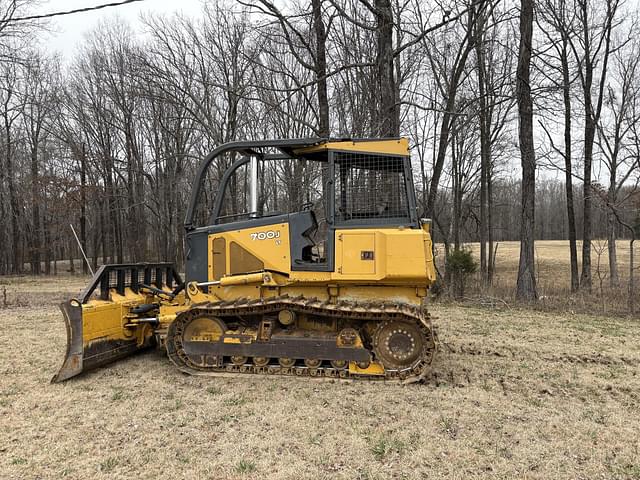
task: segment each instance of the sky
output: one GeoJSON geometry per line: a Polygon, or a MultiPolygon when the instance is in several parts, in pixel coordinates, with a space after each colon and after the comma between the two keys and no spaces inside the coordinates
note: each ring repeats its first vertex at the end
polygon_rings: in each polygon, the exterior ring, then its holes
{"type": "MultiPolygon", "coordinates": [[[[83,41],[83,37],[86,32],[91,30],[102,20],[116,16],[123,19],[131,24],[134,31],[142,31],[142,26],[139,20],[140,14],[148,12],[170,14],[176,12],[180,12],[190,16],[199,16],[203,0],[145,0],[140,2],[89,12],[57,17],[53,19],[50,25],[50,33],[42,36],[44,45],[52,51],[61,53],[63,57],[68,58],[72,57],[78,45],[83,41]]],[[[31,14],[41,14],[69,10],[108,3],[114,0],[43,0],[39,5],[31,10],[31,14]]]]}

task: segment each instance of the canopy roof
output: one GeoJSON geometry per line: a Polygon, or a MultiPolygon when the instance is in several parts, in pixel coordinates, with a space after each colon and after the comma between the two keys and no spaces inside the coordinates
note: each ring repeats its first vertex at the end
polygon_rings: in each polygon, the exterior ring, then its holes
{"type": "Polygon", "coordinates": [[[396,155],[409,156],[408,141],[406,138],[393,138],[391,139],[328,139],[312,144],[291,149],[295,156],[301,156],[333,150],[336,151],[348,151],[386,155],[396,155]]]}

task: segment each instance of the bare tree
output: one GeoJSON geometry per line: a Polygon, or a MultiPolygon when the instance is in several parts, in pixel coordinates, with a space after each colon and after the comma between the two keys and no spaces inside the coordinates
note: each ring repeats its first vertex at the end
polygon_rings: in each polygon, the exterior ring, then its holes
{"type": "Polygon", "coordinates": [[[22,100],[21,119],[28,144],[30,161],[31,191],[31,223],[29,233],[31,273],[36,274],[41,273],[41,252],[49,252],[49,245],[45,244],[44,239],[48,225],[43,222],[40,211],[41,205],[46,207],[46,203],[41,195],[43,188],[40,178],[40,167],[43,162],[42,156],[45,151],[47,141],[55,120],[56,104],[57,73],[59,69],[56,59],[48,59],[37,53],[32,53],[23,69],[24,77],[22,84],[23,89],[20,93],[22,100]]]}
{"type": "Polygon", "coordinates": [[[616,16],[620,5],[620,0],[607,0],[603,2],[593,2],[589,0],[576,0],[579,34],[575,40],[572,36],[568,36],[569,44],[579,67],[578,72],[582,88],[585,112],[584,127],[584,161],[583,184],[583,231],[581,287],[590,292],[592,284],[591,273],[592,204],[593,193],[591,189],[592,177],[593,149],[597,124],[601,116],[607,78],[609,57],[612,51],[612,34],[619,21],[616,16]],[[595,82],[596,94],[593,98],[594,76],[596,76],[595,82]],[[596,10],[604,5],[604,12],[596,10]],[[597,65],[600,69],[598,76],[597,65]]]}
{"type": "Polygon", "coordinates": [[[10,272],[15,273],[21,273],[23,264],[23,254],[20,239],[22,233],[20,227],[21,208],[19,202],[17,179],[16,155],[17,151],[17,143],[15,126],[20,115],[22,108],[16,89],[19,81],[19,69],[16,63],[0,63],[0,84],[2,89],[0,93],[0,99],[3,135],[2,141],[4,165],[0,166],[4,174],[4,180],[7,186],[8,202],[9,207],[7,213],[10,219],[10,272]]]}
{"type": "Polygon", "coordinates": [[[24,16],[29,12],[30,8],[38,3],[38,0],[0,0],[0,63],[12,63],[24,61],[24,52],[29,49],[32,42],[33,34],[44,27],[44,23],[31,20],[25,20],[17,21],[17,19],[24,16]]]}
{"type": "MultiPolygon", "coordinates": [[[[450,72],[450,76],[446,73],[441,86],[444,99],[443,112],[439,128],[437,154],[434,162],[426,208],[427,216],[434,217],[435,213],[434,209],[440,181],[444,166],[451,128],[455,117],[454,108],[456,101],[456,96],[465,70],[467,59],[474,48],[475,38],[474,34],[477,15],[481,13],[480,7],[476,9],[468,9],[466,13],[462,38],[457,47],[452,51],[446,52],[442,59],[446,64],[438,64],[435,56],[427,54],[433,70],[439,72],[450,72]],[[453,62],[449,63],[452,58],[453,62]]],[[[432,43],[427,52],[437,47],[432,43]]],[[[445,43],[446,47],[451,44],[445,43]]]]}
{"type": "MultiPolygon", "coordinates": [[[[602,154],[603,162],[609,177],[606,200],[608,205],[617,205],[626,200],[620,197],[621,191],[637,168],[639,160],[629,148],[628,144],[632,139],[632,129],[640,120],[639,114],[634,107],[640,99],[640,43],[635,38],[613,52],[610,79],[607,86],[603,103],[603,113],[597,125],[597,134],[596,141],[602,154]]],[[[616,245],[618,220],[610,207],[607,213],[607,229],[610,287],[619,286],[616,245]]]]}
{"type": "Polygon", "coordinates": [[[522,175],[522,193],[521,216],[520,253],[516,293],[518,299],[530,301],[537,299],[534,252],[535,198],[535,174],[536,166],[533,135],[533,106],[530,81],[530,69],[532,49],[533,15],[533,0],[522,0],[520,15],[520,40],[518,66],[516,79],[519,116],[519,138],[521,155],[522,175]]]}
{"type": "Polygon", "coordinates": [[[480,270],[483,284],[487,285],[492,283],[494,260],[492,217],[493,210],[492,187],[495,163],[496,145],[502,134],[513,105],[513,90],[511,86],[512,57],[511,48],[504,48],[502,42],[509,38],[500,31],[500,27],[510,13],[508,11],[500,12],[494,8],[485,12],[480,10],[475,27],[475,45],[478,113],[477,117],[480,136],[480,153],[481,163],[480,186],[480,213],[479,217],[480,243],[480,270]]]}
{"type": "MultiPolygon", "coordinates": [[[[577,242],[573,180],[572,120],[572,89],[576,75],[573,71],[574,67],[570,58],[571,52],[569,44],[570,38],[575,35],[575,14],[567,0],[547,0],[540,5],[538,18],[540,29],[550,47],[544,50],[547,54],[540,54],[539,59],[541,64],[540,73],[552,83],[554,89],[562,93],[564,133],[564,148],[557,147],[547,123],[555,123],[555,109],[551,106],[547,107],[551,112],[551,119],[540,123],[551,145],[552,150],[564,160],[562,166],[552,165],[563,171],[565,176],[565,185],[571,279],[571,291],[576,292],[579,287],[579,278],[577,252],[577,242]],[[546,55],[551,57],[548,61],[546,55]]],[[[557,101],[554,96],[550,101],[551,105],[555,105],[557,101]]]]}

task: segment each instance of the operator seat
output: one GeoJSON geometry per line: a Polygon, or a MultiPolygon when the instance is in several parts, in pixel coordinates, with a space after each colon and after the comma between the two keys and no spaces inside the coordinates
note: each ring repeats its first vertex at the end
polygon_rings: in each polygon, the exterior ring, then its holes
{"type": "Polygon", "coordinates": [[[317,230],[318,226],[315,214],[311,209],[306,211],[298,212],[289,214],[289,224],[290,242],[292,265],[298,265],[304,263],[319,262],[319,257],[312,252],[316,245],[312,237],[317,230]]]}

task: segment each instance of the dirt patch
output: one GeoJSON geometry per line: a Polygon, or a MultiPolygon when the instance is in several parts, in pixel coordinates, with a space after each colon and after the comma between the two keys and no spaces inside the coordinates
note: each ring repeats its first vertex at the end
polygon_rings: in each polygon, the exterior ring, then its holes
{"type": "Polygon", "coordinates": [[[427,384],[403,387],[381,383],[311,382],[296,378],[247,376],[239,378],[190,377],[180,373],[158,352],[150,351],[59,385],[48,383],[62,360],[66,334],[56,304],[64,296],[77,293],[85,280],[72,278],[56,280],[57,284],[28,279],[8,283],[13,300],[23,296],[25,305],[0,310],[0,478],[271,478],[275,479],[392,478],[640,478],[638,433],[640,429],[639,324],[630,320],[580,315],[563,315],[512,309],[498,310],[436,305],[432,307],[443,346],[427,384]]]}

